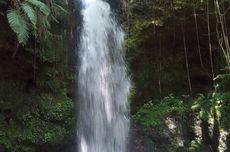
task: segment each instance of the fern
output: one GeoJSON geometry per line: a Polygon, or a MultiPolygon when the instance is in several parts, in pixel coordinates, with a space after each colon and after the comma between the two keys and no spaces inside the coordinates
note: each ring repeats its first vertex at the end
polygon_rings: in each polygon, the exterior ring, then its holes
{"type": "MultiPolygon", "coordinates": [[[[26,43],[29,37],[29,33],[37,35],[42,35],[38,38],[46,38],[42,36],[46,35],[48,30],[51,26],[50,24],[50,20],[53,20],[58,23],[59,19],[65,18],[66,15],[68,15],[68,11],[61,5],[64,5],[62,0],[60,0],[62,3],[61,2],[59,6],[56,2],[52,3],[52,8],[54,9],[50,10],[50,8],[41,0],[22,0],[24,1],[19,0],[17,4],[19,5],[13,4],[12,9],[8,10],[7,14],[7,18],[10,26],[12,30],[16,33],[19,43],[27,44],[26,43]],[[41,12],[41,15],[37,15],[40,14],[41,12]],[[52,10],[52,14],[51,13],[52,10]]],[[[5,1],[7,0],[0,0],[0,3],[5,1]]]]}
{"type": "Polygon", "coordinates": [[[50,14],[50,10],[48,6],[44,3],[38,0],[28,0],[28,2],[37,7],[45,16],[49,16],[50,14]]]}
{"type": "Polygon", "coordinates": [[[7,18],[10,26],[13,31],[17,34],[17,36],[19,43],[27,44],[25,43],[27,42],[29,33],[28,32],[28,25],[26,20],[24,16],[22,15],[21,14],[18,10],[12,9],[10,10],[8,10],[7,14],[7,18]]]}
{"type": "Polygon", "coordinates": [[[53,7],[52,11],[53,17],[51,14],[52,19],[57,23],[59,23],[58,19],[62,19],[66,18],[69,13],[65,8],[60,5],[59,5],[55,3],[54,2],[52,9],[53,7]]]}
{"type": "Polygon", "coordinates": [[[62,13],[68,14],[69,13],[66,9],[59,5],[55,3],[54,2],[54,7],[56,10],[61,12],[62,13]]]}
{"type": "Polygon", "coordinates": [[[26,3],[22,3],[21,6],[21,7],[23,11],[29,19],[31,23],[32,23],[35,28],[36,26],[37,20],[37,16],[35,11],[34,10],[31,6],[31,5],[25,2],[26,3]]]}
{"type": "Polygon", "coordinates": [[[44,26],[44,27],[49,28],[51,27],[50,23],[47,16],[46,16],[42,18],[42,22],[44,26]]]}

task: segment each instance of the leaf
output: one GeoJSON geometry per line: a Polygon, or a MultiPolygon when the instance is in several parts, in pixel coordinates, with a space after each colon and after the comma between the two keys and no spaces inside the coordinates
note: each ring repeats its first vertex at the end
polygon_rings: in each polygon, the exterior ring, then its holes
{"type": "Polygon", "coordinates": [[[17,34],[17,36],[19,43],[23,43],[25,44],[27,42],[28,38],[28,25],[26,20],[24,16],[20,14],[20,12],[14,9],[9,9],[11,10],[8,10],[7,14],[7,18],[10,26],[13,31],[17,34]]]}
{"type": "Polygon", "coordinates": [[[50,10],[48,6],[44,3],[38,0],[29,0],[27,1],[36,7],[40,9],[39,10],[46,16],[49,16],[50,14],[50,10]]]}
{"type": "Polygon", "coordinates": [[[51,17],[56,23],[60,23],[59,22],[52,14],[51,17]]]}
{"type": "Polygon", "coordinates": [[[46,16],[42,18],[42,22],[44,26],[44,27],[49,28],[50,28],[51,25],[50,24],[47,16],[46,16]]]}
{"type": "Polygon", "coordinates": [[[22,9],[29,19],[30,21],[34,26],[35,27],[37,23],[37,17],[36,13],[32,7],[31,6],[31,5],[25,2],[26,3],[22,3],[21,5],[22,9]]]}
{"type": "Polygon", "coordinates": [[[64,13],[68,14],[69,13],[66,9],[59,5],[55,3],[54,4],[55,8],[58,10],[62,11],[64,13]]]}

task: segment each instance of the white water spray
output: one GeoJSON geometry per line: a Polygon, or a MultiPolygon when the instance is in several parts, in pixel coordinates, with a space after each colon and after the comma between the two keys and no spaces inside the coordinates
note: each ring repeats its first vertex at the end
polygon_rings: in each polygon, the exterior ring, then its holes
{"type": "Polygon", "coordinates": [[[129,120],[127,114],[127,100],[130,84],[129,79],[127,76],[124,58],[124,52],[122,46],[124,34],[114,19],[109,5],[107,2],[100,0],[82,0],[83,8],[81,12],[83,17],[83,26],[81,34],[79,53],[80,65],[78,79],[78,100],[79,104],[78,111],[78,152],[126,152],[127,148],[129,129],[129,120]]]}

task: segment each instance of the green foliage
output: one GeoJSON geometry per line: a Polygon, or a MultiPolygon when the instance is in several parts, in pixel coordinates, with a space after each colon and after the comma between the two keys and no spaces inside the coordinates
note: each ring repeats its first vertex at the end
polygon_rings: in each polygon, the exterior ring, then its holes
{"type": "MultiPolygon", "coordinates": [[[[17,82],[8,82],[1,82],[0,95],[0,145],[8,151],[13,152],[23,151],[21,152],[35,152],[38,147],[45,145],[52,145],[64,143],[66,139],[69,139],[72,135],[74,130],[72,128],[73,124],[73,111],[74,107],[73,102],[67,95],[67,86],[65,85],[66,81],[61,83],[55,82],[58,85],[54,85],[52,89],[55,89],[55,93],[51,91],[45,89],[44,86],[37,86],[42,88],[37,90],[35,93],[31,93],[25,92],[25,84],[17,82]]],[[[57,81],[53,74],[51,77],[57,81]]]]}
{"type": "Polygon", "coordinates": [[[68,121],[69,118],[71,118],[72,111],[73,107],[73,103],[72,100],[66,97],[58,99],[53,97],[49,95],[44,95],[42,96],[41,109],[43,109],[42,113],[47,120],[52,121],[68,121]],[[63,102],[64,101],[66,102],[63,102]]]}
{"type": "Polygon", "coordinates": [[[198,97],[193,100],[193,105],[191,107],[192,110],[199,113],[200,120],[201,119],[205,120],[209,120],[209,119],[211,116],[211,110],[213,105],[213,101],[214,101],[212,97],[211,99],[211,94],[207,96],[206,96],[203,94],[198,94],[198,97]]]}
{"type": "Polygon", "coordinates": [[[228,100],[223,101],[222,105],[220,109],[221,115],[220,121],[222,125],[226,130],[230,129],[230,121],[229,123],[230,117],[230,101],[229,103],[230,99],[230,95],[228,99],[228,100]]]}
{"type": "Polygon", "coordinates": [[[41,16],[42,15],[37,15],[41,12],[43,15],[40,19],[39,21],[43,24],[45,28],[49,28],[49,23],[48,18],[50,14],[50,10],[46,4],[40,1],[36,0],[30,0],[26,1],[17,1],[14,7],[16,8],[11,8],[7,13],[7,18],[10,26],[15,33],[16,33],[19,43],[26,44],[29,36],[30,32],[36,36],[36,30],[40,24],[37,24],[37,16],[41,16]],[[38,9],[40,12],[34,10],[38,9]],[[18,5],[19,7],[16,6],[18,5]]]}
{"type": "Polygon", "coordinates": [[[71,123],[72,121],[73,105],[72,101],[68,98],[64,97],[64,98],[57,99],[49,95],[42,95],[41,98],[42,102],[37,105],[37,108],[30,109],[26,108],[21,109],[21,111],[17,113],[17,118],[11,120],[11,125],[6,124],[5,120],[3,115],[0,115],[0,145],[3,145],[7,149],[11,151],[25,151],[23,152],[35,151],[36,145],[40,146],[44,144],[53,144],[61,142],[68,136],[72,133],[70,129],[71,123]]]}
{"type": "MultiPolygon", "coordinates": [[[[36,87],[31,90],[27,90],[27,85],[28,73],[23,71],[26,76],[18,76],[23,78],[18,81],[17,77],[14,84],[6,80],[6,83],[1,83],[0,94],[0,152],[2,147],[8,152],[34,152],[45,147],[50,147],[54,149],[64,145],[73,135],[74,127],[73,122],[73,102],[70,96],[73,79],[67,66],[67,61],[68,57],[64,58],[68,42],[67,36],[68,16],[68,10],[66,2],[59,0],[54,0],[51,7],[46,0],[45,2],[34,0],[30,0],[26,1],[15,1],[16,5],[12,5],[8,11],[7,17],[11,27],[17,35],[19,42],[25,45],[24,49],[29,52],[24,54],[32,54],[36,53],[36,58],[40,61],[45,61],[36,63],[39,70],[36,70],[36,87]],[[27,43],[29,35],[31,38],[35,38],[36,47],[34,49],[34,43],[27,43]],[[27,33],[21,36],[22,32],[21,28],[25,28],[27,33]],[[7,111],[9,111],[9,116],[7,115],[7,111]],[[10,117],[8,123],[8,117],[10,117]],[[44,64],[49,62],[49,64],[44,64]]],[[[33,63],[30,58],[25,57],[25,61],[21,64],[29,64],[33,63]]],[[[18,55],[24,57],[23,53],[18,55]]]]}
{"type": "Polygon", "coordinates": [[[229,94],[230,88],[230,74],[228,73],[224,74],[220,74],[215,78],[216,86],[217,93],[215,93],[216,104],[215,104],[218,108],[218,109],[220,120],[221,125],[224,129],[229,130],[230,128],[230,121],[229,123],[230,117],[230,92],[229,94]]]}
{"type": "Polygon", "coordinates": [[[225,129],[228,130],[230,129],[230,121],[229,123],[230,117],[230,93],[228,92],[224,92],[216,94],[218,95],[218,111],[219,113],[221,126],[225,129]]]}
{"type": "Polygon", "coordinates": [[[16,34],[19,43],[23,44],[25,50],[32,54],[36,54],[36,58],[44,62],[48,62],[57,64],[58,63],[67,64],[68,56],[68,47],[65,45],[68,44],[69,36],[70,21],[68,21],[69,17],[68,3],[66,1],[58,0],[52,1],[52,2],[40,0],[30,0],[26,1],[16,1],[10,5],[7,13],[7,17],[9,24],[11,28],[16,34]],[[29,37],[33,43],[27,44],[29,37]]]}
{"type": "Polygon", "coordinates": [[[128,52],[127,51],[128,57],[130,60],[134,58],[140,54],[141,52],[142,51],[138,49],[140,48],[138,48],[141,43],[145,40],[145,36],[147,36],[143,34],[144,29],[145,29],[151,25],[151,20],[146,20],[142,19],[144,20],[139,20],[134,23],[133,24],[131,29],[130,30],[130,36],[129,34],[125,40],[125,47],[127,48],[128,52]],[[142,37],[141,39],[139,38],[142,37]]]}
{"type": "MultiPolygon", "coordinates": [[[[221,130],[222,129],[229,131],[230,109],[230,98],[229,93],[230,87],[230,78],[229,74],[218,75],[215,81],[215,90],[213,89],[212,78],[207,78],[210,73],[210,62],[208,54],[207,33],[207,22],[206,15],[209,14],[212,45],[212,49],[216,48],[216,53],[212,53],[214,64],[214,74],[223,73],[220,69],[223,65],[224,58],[219,57],[220,48],[216,38],[221,38],[221,33],[217,37],[215,33],[219,30],[220,26],[216,18],[215,9],[212,0],[210,4],[209,12],[207,12],[207,0],[198,1],[194,0],[156,1],[152,0],[144,1],[133,0],[129,1],[128,10],[130,13],[127,20],[126,27],[128,35],[126,39],[127,55],[130,62],[130,66],[132,71],[135,91],[132,95],[132,104],[137,112],[133,117],[136,122],[148,127],[151,126],[161,126],[164,122],[166,117],[169,117],[185,119],[191,112],[191,123],[186,121],[184,127],[194,125],[197,118],[213,125],[221,130]],[[182,35],[181,24],[184,24],[185,32],[186,46],[188,53],[189,68],[191,81],[193,90],[193,94],[188,98],[181,97],[182,94],[186,94],[187,78],[185,71],[182,35]],[[164,96],[170,93],[175,94],[174,98],[178,98],[180,100],[160,101],[155,99],[164,96]],[[199,60],[197,43],[200,43],[201,58],[203,63],[203,67],[200,66],[199,60]],[[194,9],[197,17],[198,35],[196,38],[196,31],[194,17],[194,9]],[[179,108],[174,111],[170,103],[179,108]],[[176,104],[180,101],[181,99],[182,104],[176,104]],[[211,121],[215,118],[215,122],[211,121]]],[[[201,144],[195,140],[186,147],[180,148],[184,151],[203,151],[201,144]]],[[[226,11],[229,6],[229,1],[220,0],[220,6],[222,13],[221,17],[228,19],[229,13],[226,11]]],[[[225,26],[229,25],[229,19],[225,21],[225,26]]],[[[215,132],[215,130],[210,129],[210,132],[215,132]]],[[[224,40],[222,38],[220,44],[224,40]]]]}
{"type": "Polygon", "coordinates": [[[39,34],[39,32],[36,40],[38,44],[37,44],[35,49],[34,45],[30,45],[25,49],[28,51],[32,53],[32,54],[36,53],[37,58],[45,62],[55,63],[55,64],[59,63],[63,65],[63,63],[66,64],[68,59],[68,54],[69,34],[70,30],[69,32],[70,25],[68,9],[67,4],[63,1],[59,0],[55,0],[51,5],[50,9],[51,13],[49,17],[48,18],[44,17],[44,23],[47,28],[43,28],[39,27],[38,31],[44,31],[39,34]],[[48,27],[49,30],[47,30],[48,27]]]}
{"type": "Polygon", "coordinates": [[[192,140],[188,145],[188,152],[201,152],[202,151],[201,144],[195,140],[192,140]]]}
{"type": "Polygon", "coordinates": [[[172,95],[166,97],[160,101],[151,101],[143,106],[133,117],[135,121],[145,126],[156,126],[160,125],[164,123],[164,119],[168,116],[172,115],[172,114],[176,115],[181,114],[186,111],[187,111],[187,109],[184,105],[184,101],[180,98],[179,98],[172,95]]]}
{"type": "Polygon", "coordinates": [[[44,3],[38,0],[28,0],[29,4],[30,3],[39,9],[46,17],[50,15],[50,10],[48,6],[44,3]]]}
{"type": "Polygon", "coordinates": [[[17,35],[19,43],[23,43],[25,44],[27,42],[29,33],[28,32],[28,23],[25,17],[25,16],[22,15],[20,11],[13,9],[12,9],[8,11],[7,16],[9,24],[12,29],[17,35]]]}
{"type": "Polygon", "coordinates": [[[230,93],[226,93],[223,92],[219,93],[210,93],[206,95],[202,94],[194,95],[186,100],[181,97],[171,96],[173,95],[167,96],[160,101],[157,100],[151,101],[143,106],[139,110],[133,117],[135,121],[145,126],[156,126],[161,125],[163,124],[166,117],[169,116],[174,115],[172,116],[182,115],[188,112],[193,112],[197,114],[201,120],[205,120],[207,121],[211,118],[213,117],[213,109],[217,110],[217,114],[223,127],[228,128],[230,128],[230,122],[229,124],[230,114],[229,116],[230,108],[229,102],[230,98],[230,93]]]}
{"type": "Polygon", "coordinates": [[[29,111],[22,112],[20,117],[25,124],[27,128],[31,131],[33,136],[32,136],[30,140],[35,144],[54,143],[56,143],[62,141],[66,136],[66,135],[70,133],[67,127],[70,127],[73,109],[73,105],[72,101],[68,98],[64,97],[59,97],[59,99],[56,98],[50,95],[42,95],[41,98],[41,102],[38,106],[38,108],[28,112],[29,111]]]}
{"type": "Polygon", "coordinates": [[[216,84],[216,88],[217,90],[222,92],[226,92],[230,91],[230,74],[228,73],[224,74],[219,74],[215,79],[216,84]]]}
{"type": "Polygon", "coordinates": [[[27,3],[22,3],[21,8],[22,6],[22,9],[24,12],[28,17],[30,21],[33,25],[35,27],[37,23],[37,15],[34,9],[27,3]]]}

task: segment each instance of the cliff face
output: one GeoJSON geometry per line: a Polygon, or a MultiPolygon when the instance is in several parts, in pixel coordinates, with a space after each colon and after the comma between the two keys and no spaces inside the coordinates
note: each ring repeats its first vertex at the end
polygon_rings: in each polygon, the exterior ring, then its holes
{"type": "Polygon", "coordinates": [[[152,1],[140,3],[139,1],[134,1],[126,5],[126,9],[129,14],[125,16],[124,26],[127,34],[126,42],[127,52],[127,57],[130,68],[134,86],[134,95],[132,101],[132,109],[135,113],[136,107],[143,105],[144,103],[154,99],[163,97],[169,94],[181,95],[185,95],[208,92],[213,89],[212,69],[215,76],[221,73],[220,69],[224,67],[225,63],[217,40],[216,29],[216,20],[213,15],[210,18],[211,40],[210,42],[212,47],[211,49],[213,66],[213,70],[211,66],[207,26],[207,22],[204,22],[202,18],[205,18],[205,11],[200,8],[197,10],[199,14],[195,21],[194,14],[194,7],[186,2],[181,2],[179,5],[179,1],[174,2],[173,5],[166,5],[152,1]],[[150,7],[154,4],[154,7],[150,7]]]}
{"type": "Polygon", "coordinates": [[[13,80],[17,80],[26,81],[30,79],[33,79],[33,63],[31,62],[33,58],[32,54],[25,51],[25,50],[22,46],[18,44],[16,35],[11,29],[6,18],[6,14],[8,6],[6,5],[0,5],[1,14],[0,17],[0,24],[1,22],[0,31],[0,52],[1,56],[0,65],[0,77],[1,81],[13,80]]]}
{"type": "MultiPolygon", "coordinates": [[[[150,150],[161,151],[198,151],[202,147],[201,151],[210,151],[214,150],[222,135],[221,128],[228,130],[228,127],[219,126],[219,124],[225,125],[225,122],[216,120],[213,122],[205,119],[216,119],[215,113],[212,108],[210,109],[208,105],[214,106],[216,101],[215,95],[222,95],[230,91],[219,90],[215,92],[214,85],[217,86],[218,82],[213,85],[213,78],[220,74],[225,74],[224,69],[226,65],[218,40],[217,31],[219,27],[215,14],[207,13],[206,1],[192,4],[192,1],[184,1],[180,0],[172,1],[166,5],[157,1],[134,1],[128,3],[126,9],[129,14],[125,16],[124,25],[127,35],[126,39],[127,57],[133,84],[133,88],[131,94],[131,111],[135,119],[138,119],[134,123],[143,124],[134,129],[134,134],[138,135],[133,139],[138,142],[133,144],[136,151],[141,151],[150,145],[150,150]],[[167,119],[172,119],[176,120],[176,128],[178,129],[174,135],[170,133],[165,124],[167,119]],[[173,142],[179,138],[186,144],[181,147],[173,142]],[[196,102],[202,105],[199,110],[194,110],[192,106],[196,102]],[[179,97],[179,100],[174,100],[168,101],[164,99],[168,97],[179,97]],[[194,134],[195,130],[202,130],[203,134],[199,133],[198,136],[194,134]],[[174,109],[180,108],[180,104],[173,104],[182,102],[182,112],[174,109]],[[164,120],[159,126],[158,119],[164,120]],[[207,14],[209,14],[209,25],[207,21],[207,14]],[[167,112],[170,108],[174,112],[167,112]],[[203,95],[202,100],[198,95],[203,95]],[[209,142],[203,141],[210,138],[209,142]],[[208,25],[210,29],[210,33],[208,33],[208,25]],[[204,119],[207,115],[209,118],[204,119]],[[201,109],[209,109],[206,111],[201,109]],[[220,129],[212,129],[216,127],[220,129]],[[163,145],[164,150],[160,145],[163,145]]],[[[223,100],[224,106],[229,107],[229,98],[227,94],[223,100]]],[[[209,1],[209,12],[216,12],[212,2],[209,1]]],[[[226,27],[230,26],[230,20],[226,18],[226,27]]],[[[228,111],[221,110],[223,115],[228,111]]],[[[229,6],[229,3],[225,3],[225,7],[229,6]]],[[[225,79],[226,84],[230,80],[225,79]]]]}
{"type": "MultiPolygon", "coordinates": [[[[55,45],[52,45],[52,40],[49,46],[57,46],[50,49],[41,49],[40,43],[31,35],[27,44],[23,46],[17,42],[16,34],[10,29],[6,16],[6,12],[8,8],[8,4],[0,4],[0,87],[0,151],[4,152],[21,151],[25,152],[38,151],[63,151],[71,148],[72,142],[74,126],[73,114],[74,108],[72,98],[73,73],[70,68],[68,50],[70,43],[66,43],[67,39],[66,38],[55,40],[55,45]],[[62,61],[58,59],[62,57],[62,61]],[[68,55],[62,55],[66,53],[68,55]]],[[[60,28],[56,26],[53,30],[60,28]]]]}

